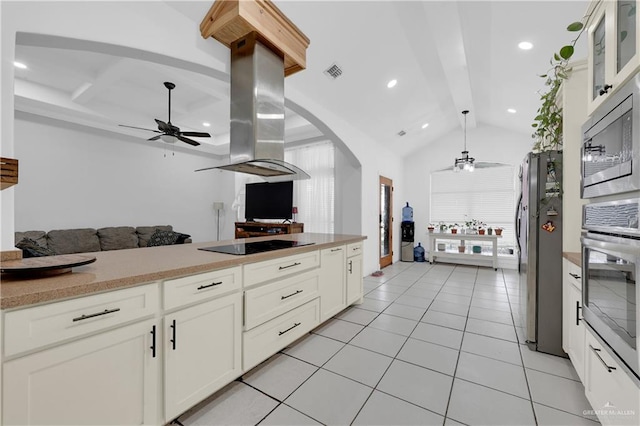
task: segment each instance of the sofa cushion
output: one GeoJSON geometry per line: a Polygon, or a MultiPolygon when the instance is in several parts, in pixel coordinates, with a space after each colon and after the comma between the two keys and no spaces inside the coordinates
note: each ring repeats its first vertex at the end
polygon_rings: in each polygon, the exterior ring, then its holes
{"type": "Polygon", "coordinates": [[[28,238],[35,241],[39,246],[43,247],[47,247],[46,231],[27,231],[25,232],[15,232],[14,237],[14,244],[16,244],[25,238],[28,238]]]}
{"type": "Polygon", "coordinates": [[[100,244],[96,229],[90,228],[84,228],[82,229],[54,230],[48,232],[47,237],[47,247],[59,254],[66,254],[90,252],[95,252],[100,251],[100,244]]]}
{"type": "Polygon", "coordinates": [[[107,227],[98,229],[97,234],[99,239],[100,247],[102,251],[136,248],[138,247],[138,236],[134,227],[121,226],[123,227],[107,227]]]}
{"type": "Polygon", "coordinates": [[[176,244],[181,234],[171,231],[157,230],[150,238],[147,244],[147,247],[153,247],[158,246],[171,245],[176,244]]]}
{"type": "Polygon", "coordinates": [[[40,245],[34,240],[30,238],[26,237],[18,242],[15,246],[23,251],[23,258],[38,257],[55,255],[55,252],[47,248],[40,245]]]}
{"type": "Polygon", "coordinates": [[[171,225],[167,225],[163,226],[160,225],[156,226],[141,226],[136,228],[136,232],[138,236],[139,241],[138,242],[139,247],[147,247],[148,242],[151,237],[157,230],[168,231],[172,231],[173,229],[171,225]]]}

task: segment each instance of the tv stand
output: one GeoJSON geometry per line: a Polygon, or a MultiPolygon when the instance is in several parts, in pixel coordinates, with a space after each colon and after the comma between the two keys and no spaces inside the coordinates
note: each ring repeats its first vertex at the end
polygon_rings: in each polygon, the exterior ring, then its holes
{"type": "Polygon", "coordinates": [[[304,232],[304,223],[273,223],[251,222],[235,222],[235,238],[246,238],[264,236],[289,234],[300,233],[304,232]]]}

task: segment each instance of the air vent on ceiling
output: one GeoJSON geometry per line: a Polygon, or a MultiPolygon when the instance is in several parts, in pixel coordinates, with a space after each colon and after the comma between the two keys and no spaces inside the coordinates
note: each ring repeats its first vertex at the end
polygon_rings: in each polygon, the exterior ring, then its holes
{"type": "Polygon", "coordinates": [[[324,71],[324,74],[333,79],[336,79],[341,76],[343,71],[337,63],[334,63],[328,68],[324,71]]]}
{"type": "Polygon", "coordinates": [[[403,136],[406,135],[406,131],[402,130],[397,133],[399,136],[403,136]]]}

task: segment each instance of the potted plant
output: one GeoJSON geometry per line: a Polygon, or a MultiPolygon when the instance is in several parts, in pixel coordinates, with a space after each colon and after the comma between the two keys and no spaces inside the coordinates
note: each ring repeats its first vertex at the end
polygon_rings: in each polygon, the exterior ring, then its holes
{"type": "Polygon", "coordinates": [[[480,235],[484,235],[485,233],[485,229],[483,227],[479,226],[478,229],[478,234],[480,235]]]}
{"type": "Polygon", "coordinates": [[[459,253],[464,253],[466,248],[466,246],[464,245],[459,245],[458,248],[459,253]]]}
{"type": "Polygon", "coordinates": [[[446,232],[447,227],[446,223],[445,223],[441,221],[438,225],[440,232],[442,233],[446,232]]]}
{"type": "Polygon", "coordinates": [[[433,233],[435,228],[435,225],[430,223],[428,227],[427,228],[429,233],[433,233]]]}
{"type": "Polygon", "coordinates": [[[493,233],[493,229],[490,225],[487,229],[487,235],[492,235],[493,233]]]}
{"type": "Polygon", "coordinates": [[[450,230],[451,228],[451,233],[453,234],[457,234],[457,227],[460,226],[456,223],[449,225],[450,230]]]}
{"type": "Polygon", "coordinates": [[[501,236],[502,234],[502,232],[504,228],[498,227],[496,229],[495,227],[495,232],[497,236],[501,236]]]}

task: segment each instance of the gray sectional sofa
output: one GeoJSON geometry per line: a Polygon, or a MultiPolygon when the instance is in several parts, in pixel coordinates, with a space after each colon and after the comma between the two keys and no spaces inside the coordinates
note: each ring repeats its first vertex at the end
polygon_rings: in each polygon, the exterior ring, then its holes
{"type": "MultiPolygon", "coordinates": [[[[172,225],[159,225],[157,226],[149,226],[131,227],[127,226],[115,227],[108,227],[97,229],[90,228],[43,231],[37,231],[15,232],[15,243],[17,244],[25,238],[33,240],[40,246],[57,254],[68,254],[147,247],[149,241],[156,231],[173,231],[172,225]]],[[[177,243],[191,243],[191,238],[179,238],[177,243]]],[[[189,237],[188,235],[177,233],[185,237],[189,237]]]]}

